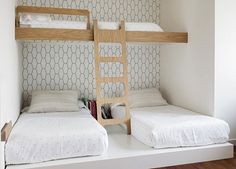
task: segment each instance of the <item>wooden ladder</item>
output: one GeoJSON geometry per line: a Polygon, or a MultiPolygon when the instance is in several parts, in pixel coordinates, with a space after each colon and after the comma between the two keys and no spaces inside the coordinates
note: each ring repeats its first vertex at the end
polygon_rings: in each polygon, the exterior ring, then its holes
{"type": "Polygon", "coordinates": [[[96,19],[94,22],[94,42],[95,58],[96,80],[96,84],[97,106],[97,115],[98,121],[102,126],[109,125],[126,124],[127,128],[127,133],[129,134],[131,133],[130,118],[129,106],[128,99],[128,64],[127,60],[126,41],[126,37],[125,24],[123,20],[121,23],[121,28],[117,30],[100,30],[98,27],[98,23],[96,19]],[[102,115],[101,108],[104,104],[110,104],[112,103],[120,103],[125,104],[125,108],[126,114],[124,118],[125,119],[103,119],[102,115]],[[118,83],[120,82],[124,84],[124,95],[121,97],[106,98],[101,96],[101,84],[104,83],[118,83]],[[116,63],[118,62],[122,64],[123,64],[123,76],[121,77],[101,77],[100,69],[101,63],[116,63]],[[117,43],[121,44],[122,49],[122,53],[121,56],[114,56],[110,57],[100,56],[99,47],[99,43],[117,43]]]}

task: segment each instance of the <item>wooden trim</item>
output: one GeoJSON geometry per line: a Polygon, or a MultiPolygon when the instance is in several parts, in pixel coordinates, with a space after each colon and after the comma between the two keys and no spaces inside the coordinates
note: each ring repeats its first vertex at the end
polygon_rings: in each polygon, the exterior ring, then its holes
{"type": "Polygon", "coordinates": [[[100,57],[99,60],[101,62],[107,63],[112,62],[118,62],[123,63],[124,59],[123,61],[123,58],[119,57],[100,57]]]}
{"type": "Polygon", "coordinates": [[[188,43],[188,33],[184,32],[135,32],[127,31],[126,34],[127,38],[127,42],[152,42],[169,43],[188,43]]]}
{"type": "Polygon", "coordinates": [[[9,122],[8,124],[7,122],[1,130],[1,141],[5,142],[5,140],[6,142],[8,138],[12,129],[12,122],[9,122]]]}
{"type": "Polygon", "coordinates": [[[125,103],[129,102],[128,101],[127,97],[123,96],[125,97],[120,97],[106,98],[102,98],[97,101],[99,104],[103,105],[103,104],[118,103],[123,103],[121,104],[125,103]]]}
{"type": "Polygon", "coordinates": [[[16,9],[16,26],[19,27],[19,14],[22,13],[33,13],[50,14],[54,14],[71,15],[76,15],[83,16],[87,17],[87,29],[90,29],[90,14],[89,10],[83,9],[73,9],[59,8],[41,7],[23,6],[18,6],[16,9]]]}
{"type": "Polygon", "coordinates": [[[82,41],[93,41],[94,39],[93,31],[89,30],[84,30],[66,29],[53,29],[31,28],[16,28],[16,39],[19,40],[63,40],[82,41]]]}
{"type": "MultiPolygon", "coordinates": [[[[66,40],[77,41],[94,41],[94,35],[93,31],[89,30],[64,29],[60,29],[40,28],[24,28],[16,27],[16,34],[15,36],[16,40],[63,40],[68,41],[66,40]]],[[[138,32],[140,33],[134,32],[126,32],[126,41],[129,42],[141,42],[172,43],[188,43],[188,33],[168,32],[138,32]]],[[[16,20],[16,25],[17,23],[17,18],[16,20]]]]}
{"type": "Polygon", "coordinates": [[[99,33],[99,37],[98,35],[99,41],[100,43],[107,42],[114,43],[118,43],[120,42],[122,37],[121,35],[121,31],[119,30],[100,30],[99,33]]]}
{"type": "Polygon", "coordinates": [[[104,77],[100,79],[100,83],[114,83],[125,82],[125,78],[123,77],[104,77]]]}
{"type": "Polygon", "coordinates": [[[76,15],[87,16],[89,15],[89,11],[88,10],[76,9],[57,8],[45,7],[40,7],[24,6],[19,6],[16,8],[16,12],[19,13],[33,13],[50,14],[54,14],[71,15],[76,15]]]}
{"type": "Polygon", "coordinates": [[[103,119],[99,122],[103,123],[101,124],[105,126],[108,125],[116,125],[125,123],[125,121],[124,123],[125,119],[103,119]]]}

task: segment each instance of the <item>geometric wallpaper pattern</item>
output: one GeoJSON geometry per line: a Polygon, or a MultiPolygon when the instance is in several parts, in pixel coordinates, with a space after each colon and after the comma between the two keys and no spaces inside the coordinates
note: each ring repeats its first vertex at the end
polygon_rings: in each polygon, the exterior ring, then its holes
{"type": "MultiPolygon", "coordinates": [[[[49,41],[27,41],[21,42],[22,50],[22,79],[24,107],[30,103],[32,90],[51,90],[74,89],[79,90],[80,98],[85,97],[91,99],[96,98],[96,90],[95,75],[93,42],[49,41]]],[[[155,0],[70,0],[21,0],[17,2],[20,5],[45,6],[71,8],[89,9],[93,18],[106,21],[118,21],[122,19],[135,22],[150,22],[159,23],[159,1],[155,0]]],[[[130,89],[138,89],[152,87],[159,87],[160,83],[160,53],[159,45],[155,44],[127,43],[129,88],[130,89]]],[[[116,64],[105,64],[101,65],[101,74],[105,76],[119,76],[122,72],[122,65],[116,64]]],[[[112,56],[120,56],[120,46],[116,44],[102,44],[100,50],[101,55],[112,56]]],[[[103,84],[103,92],[105,96],[115,96],[120,95],[120,92],[123,86],[122,84],[103,84]]]]}

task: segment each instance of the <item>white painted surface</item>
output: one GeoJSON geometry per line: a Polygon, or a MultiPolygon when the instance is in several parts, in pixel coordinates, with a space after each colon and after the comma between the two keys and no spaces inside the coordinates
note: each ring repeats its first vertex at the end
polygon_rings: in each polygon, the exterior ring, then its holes
{"type": "MultiPolygon", "coordinates": [[[[15,40],[15,32],[14,34],[15,26],[15,0],[0,0],[0,23],[1,27],[0,32],[0,67],[1,97],[0,95],[1,101],[0,115],[1,113],[0,125],[1,129],[5,123],[9,121],[13,121],[14,122],[17,118],[19,113],[20,107],[20,100],[21,96],[20,87],[20,72],[19,65],[18,48],[17,44],[15,40]]],[[[0,168],[4,168],[3,152],[5,144],[1,143],[0,152],[1,155],[0,160],[0,168]]]]}
{"type": "Polygon", "coordinates": [[[166,31],[187,31],[189,34],[189,44],[167,45],[161,46],[161,90],[168,101],[172,104],[205,114],[213,115],[214,99],[214,0],[161,0],[161,27],[166,31]]]}
{"type": "Polygon", "coordinates": [[[228,143],[209,146],[200,147],[184,148],[164,149],[156,150],[149,147],[143,144],[138,141],[133,137],[125,134],[121,127],[118,126],[108,127],[109,141],[109,148],[107,154],[101,156],[91,157],[78,158],[62,160],[48,162],[36,164],[17,166],[10,166],[6,169],[24,169],[35,168],[46,169],[78,169],[76,168],[90,169],[94,168],[99,169],[109,168],[118,169],[123,168],[136,169],[143,169],[176,165],[182,164],[199,162],[215,160],[229,158],[233,157],[233,145],[228,143]]]}
{"type": "MultiPolygon", "coordinates": [[[[2,142],[0,142],[0,169],[2,169],[4,166],[4,150],[3,152],[4,148],[4,143],[2,142]]],[[[2,84],[1,86],[2,82],[2,80],[0,77],[0,109],[1,111],[2,98],[2,94],[1,96],[2,90],[2,84]]],[[[2,118],[2,114],[0,111],[0,128],[4,127],[3,126],[2,118]]]]}
{"type": "Polygon", "coordinates": [[[236,1],[234,0],[223,1],[221,0],[216,0],[215,3],[215,116],[222,119],[226,120],[229,124],[231,128],[231,133],[230,138],[236,140],[236,42],[235,44],[236,36],[236,9],[235,11],[236,1]]]}

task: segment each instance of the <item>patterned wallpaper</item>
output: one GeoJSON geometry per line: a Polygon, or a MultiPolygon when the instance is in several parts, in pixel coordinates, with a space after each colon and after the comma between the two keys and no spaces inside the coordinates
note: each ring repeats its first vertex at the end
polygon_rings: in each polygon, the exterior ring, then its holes
{"type": "MultiPolygon", "coordinates": [[[[93,42],[47,41],[29,41],[25,42],[21,42],[22,48],[22,75],[23,97],[24,105],[28,105],[30,101],[31,90],[39,90],[78,89],[80,92],[80,97],[86,97],[91,99],[96,97],[95,69],[94,67],[93,42]]],[[[119,21],[123,19],[127,21],[140,22],[150,22],[159,23],[159,0],[19,0],[17,4],[22,5],[45,6],[56,7],[88,9],[91,11],[92,19],[94,18],[105,21],[119,21]]],[[[137,89],[151,87],[159,87],[160,68],[159,47],[157,44],[127,44],[128,59],[129,67],[129,89],[137,89]]],[[[101,65],[101,74],[108,76],[119,76],[122,72],[122,65],[117,64],[113,65],[111,64],[101,65]]],[[[99,53],[111,56],[118,56],[120,53],[120,47],[116,44],[103,44],[99,53]]],[[[112,96],[119,95],[123,85],[121,84],[104,84],[103,86],[104,96],[112,96]]]]}

